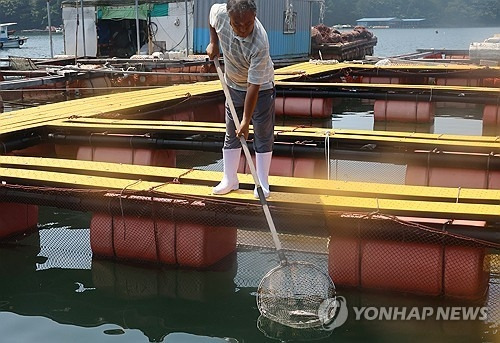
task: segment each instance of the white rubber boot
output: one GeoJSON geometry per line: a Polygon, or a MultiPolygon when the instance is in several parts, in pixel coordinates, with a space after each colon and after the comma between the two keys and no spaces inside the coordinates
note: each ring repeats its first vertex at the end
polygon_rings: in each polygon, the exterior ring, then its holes
{"type": "Polygon", "coordinates": [[[239,189],[239,181],[237,176],[237,172],[240,160],[241,148],[236,149],[223,149],[223,161],[224,175],[221,181],[218,185],[213,188],[213,194],[217,195],[221,195],[229,193],[231,191],[239,189]]]}
{"type": "MultiPolygon", "coordinates": [[[[272,152],[265,153],[256,153],[256,169],[259,180],[265,197],[269,197],[270,193],[268,178],[272,157],[272,152]]],[[[257,186],[254,189],[254,197],[258,199],[259,197],[257,190],[257,186]]]]}

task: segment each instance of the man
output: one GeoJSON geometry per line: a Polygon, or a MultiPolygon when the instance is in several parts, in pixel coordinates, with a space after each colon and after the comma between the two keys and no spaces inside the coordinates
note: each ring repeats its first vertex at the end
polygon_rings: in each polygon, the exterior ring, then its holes
{"type": "MultiPolygon", "coordinates": [[[[210,13],[210,42],[207,48],[207,53],[210,59],[219,58],[219,43],[223,53],[225,70],[225,80],[240,120],[240,127],[237,131],[226,101],[226,131],[223,152],[224,175],[222,180],[213,190],[213,194],[225,194],[240,187],[237,175],[241,151],[241,144],[238,137],[242,136],[248,140],[250,122],[253,126],[254,136],[254,149],[256,153],[256,171],[264,193],[267,198],[270,193],[268,179],[274,141],[275,97],[273,64],[269,52],[269,44],[266,31],[256,16],[257,9],[254,0],[228,0],[226,4],[213,4],[210,13]]],[[[253,194],[258,198],[256,187],[253,194]]]]}

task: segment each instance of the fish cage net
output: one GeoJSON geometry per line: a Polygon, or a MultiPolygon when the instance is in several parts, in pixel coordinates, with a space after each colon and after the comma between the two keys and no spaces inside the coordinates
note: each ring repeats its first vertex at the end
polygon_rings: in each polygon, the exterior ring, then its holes
{"type": "MultiPolygon", "coordinates": [[[[280,263],[260,204],[162,193],[154,191],[66,189],[2,184],[0,188],[2,239],[4,243],[20,242],[39,247],[41,256],[53,257],[37,264],[37,269],[63,268],[91,269],[94,275],[93,287],[116,289],[116,284],[125,282],[130,269],[145,267],[152,276],[144,278],[142,287],[125,290],[131,296],[145,293],[177,296],[184,293],[194,298],[211,296],[225,290],[220,284],[207,281],[219,277],[221,272],[232,281],[226,287],[257,289],[264,275],[280,263]],[[66,213],[59,224],[55,219],[60,212],[66,213]],[[106,264],[116,260],[118,264],[106,264]]],[[[418,224],[415,218],[399,218],[379,212],[365,213],[339,212],[274,205],[271,200],[270,209],[288,261],[306,261],[330,275],[338,292],[349,290],[405,294],[457,301],[461,304],[477,304],[488,307],[487,323],[497,330],[500,322],[500,244],[482,235],[490,229],[452,221],[418,224]]],[[[259,322],[263,329],[272,326],[266,319],[259,322]]]]}

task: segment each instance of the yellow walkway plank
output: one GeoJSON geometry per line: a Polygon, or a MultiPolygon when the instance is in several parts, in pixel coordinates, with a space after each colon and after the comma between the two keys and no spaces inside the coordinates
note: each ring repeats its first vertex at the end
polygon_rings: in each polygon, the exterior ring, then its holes
{"type": "MultiPolygon", "coordinates": [[[[361,135],[369,137],[389,137],[419,139],[426,139],[447,141],[462,141],[481,142],[500,143],[500,137],[496,136],[474,136],[447,134],[419,133],[413,132],[378,131],[364,130],[342,129],[335,129],[312,127],[275,126],[275,133],[278,134],[290,132],[311,133],[315,135],[321,135],[325,137],[327,133],[332,137],[343,135],[342,137],[349,135],[361,135]]],[[[56,121],[47,126],[56,128],[63,127],[79,129],[80,128],[86,129],[91,128],[107,129],[115,127],[125,128],[130,127],[158,128],[171,127],[181,128],[188,127],[194,127],[215,128],[217,133],[219,128],[225,129],[225,123],[183,121],[147,120],[111,119],[104,118],[81,117],[83,118],[73,118],[56,121]]]]}
{"type": "MultiPolygon", "coordinates": [[[[117,114],[121,112],[176,99],[180,100],[191,96],[202,95],[207,95],[214,92],[221,93],[221,87],[219,81],[202,82],[191,84],[182,84],[159,88],[133,91],[99,96],[69,101],[16,111],[0,118],[0,134],[21,130],[35,128],[52,121],[76,116],[85,117],[90,117],[107,114],[117,114]]],[[[307,62],[280,69],[276,79],[278,85],[301,87],[312,87],[375,88],[385,91],[394,89],[457,91],[486,92],[492,94],[500,94],[499,88],[418,85],[372,84],[342,83],[323,83],[289,82],[283,81],[298,73],[303,72],[308,75],[314,75],[344,68],[374,68],[363,64],[363,66],[348,64],[324,65],[315,65],[307,62]]],[[[453,66],[458,69],[471,69],[465,67],[453,66]]],[[[422,65],[414,67],[422,69],[422,65]]]]}
{"type": "MultiPolygon", "coordinates": [[[[500,143],[500,137],[488,136],[474,136],[424,133],[360,130],[319,128],[315,127],[303,127],[275,126],[275,135],[295,134],[317,136],[326,137],[327,133],[331,138],[345,138],[351,136],[359,139],[360,136],[364,136],[368,139],[382,139],[386,138],[397,139],[410,139],[414,140],[419,139],[427,141],[439,141],[491,143],[496,144],[500,143]]],[[[216,133],[221,129],[225,129],[225,123],[202,122],[180,121],[148,120],[136,120],[93,118],[77,118],[58,121],[54,122],[47,127],[54,128],[69,128],[73,127],[77,129],[99,128],[104,130],[116,127],[125,129],[129,127],[156,130],[166,129],[173,130],[182,130],[188,128],[189,132],[193,128],[213,128],[216,133]]]]}
{"type": "MultiPolygon", "coordinates": [[[[327,211],[371,212],[376,211],[386,214],[410,216],[473,220],[497,220],[500,215],[500,205],[438,202],[385,199],[379,199],[325,195],[274,192],[268,200],[271,205],[291,207],[320,209],[327,211]]],[[[210,186],[191,185],[171,183],[160,183],[129,179],[119,179],[104,177],[32,170],[23,170],[0,167],[0,175],[7,180],[26,181],[31,184],[41,183],[48,185],[80,189],[86,188],[121,191],[125,190],[132,191],[147,191],[154,190],[159,193],[177,195],[182,195],[236,201],[258,203],[258,200],[253,197],[253,190],[240,190],[221,196],[212,195],[210,186]]]]}
{"type": "MultiPolygon", "coordinates": [[[[463,91],[481,93],[490,93],[493,95],[500,95],[500,88],[482,87],[452,86],[426,85],[392,84],[381,84],[359,83],[330,83],[308,82],[291,82],[281,81],[276,83],[277,86],[283,86],[297,88],[299,89],[305,87],[312,88],[310,87],[326,89],[347,88],[354,88],[377,89],[386,91],[395,89],[400,90],[432,90],[461,92],[463,91]]],[[[419,94],[415,94],[416,98],[418,96],[422,97],[425,95],[419,94]]]]}
{"type": "MultiPolygon", "coordinates": [[[[270,183],[272,188],[285,192],[332,195],[346,195],[360,197],[385,198],[408,198],[424,200],[434,200],[454,202],[465,202],[490,202],[500,204],[500,190],[439,187],[419,186],[344,181],[287,177],[270,176],[270,183]]],[[[106,177],[139,179],[143,180],[164,178],[166,183],[174,179],[179,179],[181,183],[190,184],[198,184],[203,183],[213,186],[221,180],[222,176],[221,172],[149,166],[123,164],[104,162],[58,159],[35,157],[0,156],[0,166],[21,170],[40,170],[66,172],[89,175],[97,173],[106,175],[106,177]]],[[[251,188],[254,183],[252,176],[248,174],[239,174],[240,185],[246,185],[251,188]]]]}
{"type": "Polygon", "coordinates": [[[143,90],[105,95],[80,99],[15,111],[10,114],[7,118],[0,118],[0,134],[22,129],[35,127],[48,122],[59,119],[70,118],[75,116],[88,117],[118,112],[132,109],[176,99],[182,100],[195,95],[207,95],[212,92],[221,91],[220,84],[214,81],[201,83],[176,85],[157,89],[143,90]]]}
{"type": "MultiPolygon", "coordinates": [[[[344,130],[316,128],[275,127],[275,136],[293,139],[312,140],[324,140],[328,135],[331,140],[365,141],[378,144],[403,145],[410,145],[421,146],[421,149],[437,148],[445,150],[461,151],[462,147],[468,151],[500,152],[500,140],[496,137],[465,136],[434,134],[416,134],[392,133],[381,134],[380,131],[344,130]]],[[[102,120],[94,118],[87,120],[78,120],[78,125],[72,122],[54,122],[47,127],[56,130],[71,129],[75,130],[90,129],[105,132],[111,131],[124,133],[138,130],[142,133],[161,132],[166,133],[171,132],[189,134],[216,133],[220,134],[225,132],[225,124],[188,122],[124,120],[102,120]]]]}
{"type": "Polygon", "coordinates": [[[421,70],[430,71],[434,70],[439,71],[447,71],[452,72],[456,70],[461,71],[472,71],[487,70],[487,68],[500,69],[499,67],[490,67],[471,65],[444,63],[440,64],[432,63],[427,63],[429,64],[422,63],[410,65],[410,64],[402,66],[400,65],[393,65],[377,66],[370,64],[348,63],[349,62],[329,64],[327,63],[323,64],[319,61],[309,62],[309,61],[292,65],[278,69],[277,72],[281,74],[297,74],[302,73],[305,75],[312,75],[320,73],[335,71],[344,69],[375,70],[421,70]]]}

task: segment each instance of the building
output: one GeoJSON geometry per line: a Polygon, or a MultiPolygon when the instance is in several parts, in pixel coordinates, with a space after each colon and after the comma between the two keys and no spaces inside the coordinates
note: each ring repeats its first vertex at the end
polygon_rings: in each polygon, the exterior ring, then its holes
{"type": "MultiPolygon", "coordinates": [[[[81,0],[77,1],[63,1],[62,6],[65,54],[92,57],[98,56],[129,57],[140,51],[145,54],[155,51],[188,51],[197,54],[204,54],[209,41],[208,19],[210,7],[215,3],[224,3],[226,0],[141,0],[137,1],[131,0],[81,0]]],[[[310,29],[313,25],[312,13],[319,8],[322,0],[256,0],[258,9],[258,17],[268,32],[272,57],[274,60],[285,59],[307,58],[310,54],[311,43],[310,29]]]]}
{"type": "Polygon", "coordinates": [[[421,27],[426,20],[425,18],[405,19],[401,19],[394,17],[390,17],[386,18],[363,18],[356,20],[357,25],[374,28],[408,28],[421,27]]]}
{"type": "Polygon", "coordinates": [[[416,28],[424,26],[426,19],[424,18],[416,18],[414,19],[402,19],[401,22],[401,27],[406,28],[416,28]]]}

